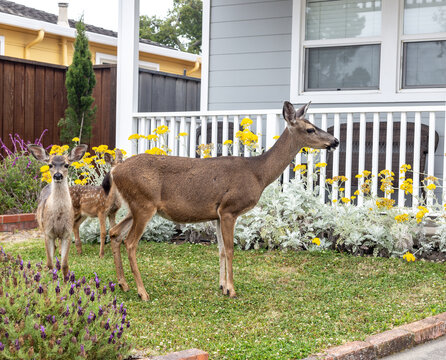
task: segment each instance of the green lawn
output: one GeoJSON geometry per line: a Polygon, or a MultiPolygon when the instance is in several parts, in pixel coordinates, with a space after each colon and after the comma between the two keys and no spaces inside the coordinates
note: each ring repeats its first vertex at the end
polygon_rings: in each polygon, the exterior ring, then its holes
{"type": "MultiPolygon", "coordinates": [[[[444,264],[421,262],[408,263],[400,259],[363,258],[331,252],[236,251],[234,263],[235,284],[238,298],[230,299],[221,295],[218,289],[218,251],[216,246],[157,243],[140,243],[138,254],[139,266],[151,301],[145,302],[139,300],[126,255],[123,252],[124,266],[131,291],[124,293],[118,289],[118,300],[125,302],[131,322],[131,341],[136,349],[145,351],[147,355],[159,354],[196,347],[209,352],[212,359],[299,359],[330,346],[361,339],[396,326],[446,311],[446,273],[444,264]]],[[[77,256],[74,245],[70,251],[70,267],[79,276],[94,277],[93,272],[97,272],[102,281],[116,280],[110,245],[106,245],[106,256],[102,260],[98,258],[99,246],[84,245],[83,256],[77,256]]],[[[43,240],[31,240],[26,242],[3,246],[7,252],[20,253],[25,261],[45,261],[43,240]]]]}

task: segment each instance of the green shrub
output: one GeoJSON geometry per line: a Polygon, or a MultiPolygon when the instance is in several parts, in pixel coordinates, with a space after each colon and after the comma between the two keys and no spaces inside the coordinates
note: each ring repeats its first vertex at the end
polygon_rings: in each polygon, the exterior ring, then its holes
{"type": "Polygon", "coordinates": [[[122,334],[131,325],[127,319],[127,311],[123,303],[117,305],[113,283],[105,284],[97,277],[87,282],[85,278],[77,280],[73,271],[67,279],[63,280],[58,260],[54,270],[49,272],[42,269],[41,262],[35,265],[25,264],[19,256],[15,258],[4,252],[2,247],[0,255],[0,359],[121,359],[128,355],[129,347],[122,334]]]}
{"type": "MultiPolygon", "coordinates": [[[[30,213],[35,211],[37,207],[37,202],[40,191],[43,186],[40,180],[40,170],[41,164],[31,156],[27,152],[25,143],[17,133],[14,137],[10,135],[13,146],[11,151],[0,138],[0,148],[5,155],[1,160],[0,165],[0,214],[30,213]]],[[[40,144],[39,140],[36,144],[40,144]]]]}

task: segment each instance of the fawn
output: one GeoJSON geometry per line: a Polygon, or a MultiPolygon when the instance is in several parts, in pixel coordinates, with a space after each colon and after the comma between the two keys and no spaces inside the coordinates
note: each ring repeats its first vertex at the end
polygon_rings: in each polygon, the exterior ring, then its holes
{"type": "Polygon", "coordinates": [[[49,269],[53,269],[53,260],[55,251],[56,239],[59,238],[61,242],[62,271],[65,279],[68,275],[68,257],[71,240],[71,233],[74,220],[74,216],[68,184],[68,168],[71,163],[75,161],[79,161],[84,155],[87,149],[87,145],[82,144],[73,148],[69,155],[50,155],[41,146],[30,144],[28,147],[29,152],[38,160],[47,164],[52,178],[52,182],[44,188],[40,194],[37,211],[37,220],[40,228],[44,234],[47,259],[47,265],[49,269]]]}
{"type": "MultiPolygon", "coordinates": [[[[73,229],[76,247],[78,254],[82,254],[82,245],[79,234],[79,230],[80,226],[87,217],[98,217],[100,225],[100,258],[104,257],[104,249],[106,233],[106,218],[109,217],[110,228],[116,225],[115,219],[116,214],[121,206],[121,203],[117,192],[111,192],[107,195],[102,186],[82,185],[70,186],[69,191],[71,196],[74,214],[74,222],[73,229]]],[[[123,162],[123,154],[119,149],[115,149],[115,160],[112,155],[107,153],[104,154],[104,160],[113,167],[117,164],[123,162]]]]}

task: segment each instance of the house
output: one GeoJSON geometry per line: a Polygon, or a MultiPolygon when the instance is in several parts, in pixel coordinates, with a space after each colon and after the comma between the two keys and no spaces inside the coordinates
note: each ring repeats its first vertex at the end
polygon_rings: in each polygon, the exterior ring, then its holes
{"type": "MultiPolygon", "coordinates": [[[[9,1],[0,0],[0,55],[32,60],[66,66],[71,63],[74,50],[73,46],[75,38],[75,21],[68,18],[68,3],[59,3],[59,16],[9,1]]],[[[182,52],[153,42],[149,40],[141,39],[139,43],[139,67],[145,69],[180,75],[186,75],[200,79],[200,59],[198,55],[182,52]]],[[[87,35],[89,39],[93,64],[114,64],[117,60],[117,33],[113,31],[104,29],[93,25],[86,24],[87,35]]]]}

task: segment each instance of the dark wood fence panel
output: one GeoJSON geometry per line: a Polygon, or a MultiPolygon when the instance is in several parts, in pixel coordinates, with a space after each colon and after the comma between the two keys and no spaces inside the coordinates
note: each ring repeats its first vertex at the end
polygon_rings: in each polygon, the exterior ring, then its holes
{"type": "Polygon", "coordinates": [[[139,98],[138,109],[142,112],[157,112],[188,111],[196,111],[200,109],[200,79],[148,70],[139,69],[139,98]]]}
{"type": "MultiPolygon", "coordinates": [[[[10,135],[18,134],[26,141],[36,141],[46,129],[46,134],[42,137],[44,146],[55,144],[60,144],[59,136],[60,130],[57,124],[64,115],[67,104],[67,98],[65,86],[65,82],[67,67],[54,65],[8,57],[0,56],[0,137],[8,147],[11,147],[10,135]]],[[[106,144],[113,149],[115,144],[116,91],[116,65],[101,65],[93,67],[98,81],[93,93],[97,110],[96,122],[93,127],[92,138],[89,145],[96,146],[106,144]]]]}

